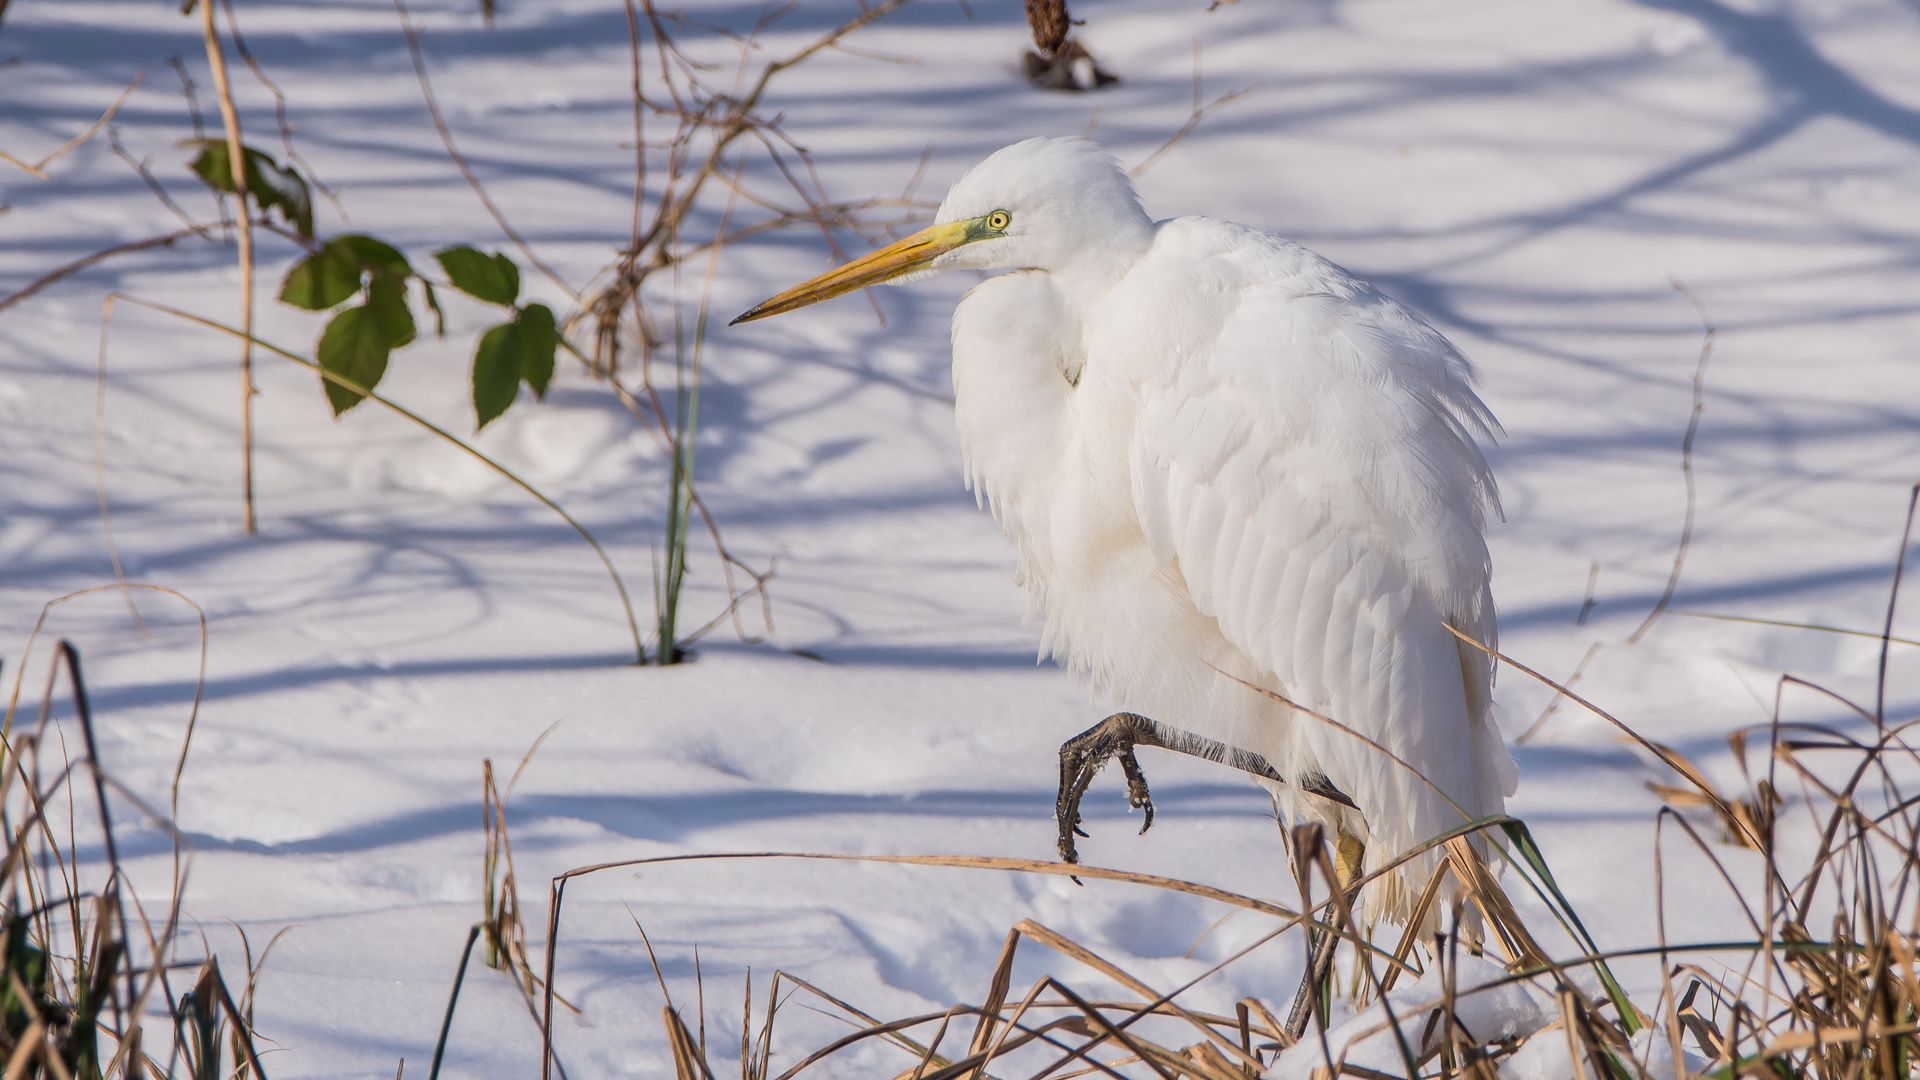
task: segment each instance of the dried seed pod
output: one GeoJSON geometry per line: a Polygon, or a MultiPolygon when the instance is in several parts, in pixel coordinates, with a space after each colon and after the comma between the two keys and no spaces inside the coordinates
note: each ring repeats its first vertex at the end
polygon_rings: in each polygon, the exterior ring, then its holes
{"type": "Polygon", "coordinates": [[[1069,32],[1070,20],[1065,0],[1026,0],[1026,11],[1035,43],[1043,55],[1052,57],[1064,42],[1069,32]]]}

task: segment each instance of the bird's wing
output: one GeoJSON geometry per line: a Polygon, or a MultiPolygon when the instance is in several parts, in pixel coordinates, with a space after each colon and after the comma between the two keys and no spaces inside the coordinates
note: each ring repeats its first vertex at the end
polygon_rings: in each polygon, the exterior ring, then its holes
{"type": "Polygon", "coordinates": [[[1489,715],[1489,665],[1484,654],[1456,640],[1447,625],[1492,645],[1495,629],[1482,517],[1496,490],[1474,436],[1493,437],[1493,419],[1471,388],[1472,368],[1440,334],[1406,309],[1312,253],[1270,235],[1200,218],[1162,224],[1154,246],[1111,296],[1094,355],[1114,358],[1128,373],[1140,404],[1131,469],[1135,507],[1156,556],[1176,566],[1192,598],[1232,645],[1274,676],[1284,694],[1390,750],[1426,775],[1430,786],[1358,739],[1297,715],[1290,740],[1303,741],[1324,773],[1358,803],[1372,833],[1398,850],[1460,822],[1449,798],[1471,817],[1498,809],[1515,784],[1512,762],[1489,715]]]}

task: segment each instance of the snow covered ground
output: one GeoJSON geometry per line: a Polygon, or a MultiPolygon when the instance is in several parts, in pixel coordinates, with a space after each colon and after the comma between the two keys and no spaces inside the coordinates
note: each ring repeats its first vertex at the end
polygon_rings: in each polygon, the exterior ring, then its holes
{"type": "MultiPolygon", "coordinates": [[[[1920,6],[1886,0],[1244,0],[1209,12],[1198,2],[1082,0],[1083,38],[1124,83],[1088,97],[1034,92],[1016,73],[1025,24],[1012,0],[920,0],[782,78],[768,99],[836,199],[899,194],[926,158],[926,198],[996,146],[1030,135],[1089,132],[1128,162],[1140,162],[1188,118],[1197,49],[1207,97],[1242,88],[1139,181],[1154,216],[1204,213],[1278,230],[1365,275],[1426,314],[1474,358],[1507,436],[1494,455],[1507,513],[1491,530],[1504,649],[1561,679],[1598,643],[1580,690],[1737,787],[1725,733],[1766,718],[1782,672],[1870,701],[1878,646],[1867,638],[1682,616],[1680,609],[1878,630],[1920,446],[1920,6]],[[1698,513],[1674,612],[1628,645],[1668,578],[1687,500],[1680,463],[1702,323],[1670,277],[1694,290],[1718,327],[1695,452],[1698,513]]],[[[430,436],[368,406],[334,422],[307,371],[260,358],[259,536],[239,529],[235,349],[206,330],[122,306],[108,339],[101,462],[114,539],[129,578],[178,589],[208,613],[208,677],[178,814],[193,843],[186,956],[211,947],[238,968],[237,924],[259,944],[289,926],[259,981],[272,1076],[371,1076],[424,1068],[466,928],[480,916],[482,758],[505,771],[554,723],[512,794],[510,824],[534,944],[544,937],[547,879],[575,865],[682,852],[767,850],[1051,856],[1055,746],[1102,714],[1058,669],[1033,664],[1037,633],[1017,623],[1009,548],[961,485],[945,363],[946,319],[966,279],[879,290],[886,326],[856,297],[710,338],[698,476],[735,552],[778,569],[764,643],[714,633],[683,668],[631,668],[624,618],[592,553],[553,515],[430,436]]],[[[571,886],[559,943],[557,1047],[573,1077],[661,1073],[659,998],[634,922],[646,926],[677,996],[692,996],[697,941],[713,1041],[737,1046],[740,972],[787,968],[879,1015],[979,999],[1008,926],[1030,916],[1163,985],[1189,978],[1267,928],[1242,914],[1194,946],[1224,911],[1195,900],[1096,882],[848,864],[714,863],[606,873],[571,886]]],[[[144,637],[112,591],[57,606],[24,669],[26,639],[47,600],[113,580],[95,484],[96,369],[102,296],[111,288],[231,320],[238,304],[232,248],[193,242],[104,263],[0,313],[0,653],[35,693],[53,634],[72,637],[87,657],[108,767],[151,804],[163,805],[194,694],[199,624],[178,599],[139,595],[144,637]]],[[[468,0],[431,0],[414,10],[452,130],[514,225],[577,287],[607,262],[627,232],[631,152],[625,15],[614,0],[506,0],[491,30],[468,0]]],[[[237,0],[248,43],[286,94],[300,152],[340,199],[319,204],[321,233],[364,230],[402,245],[417,263],[448,243],[506,244],[438,143],[392,9],[384,0],[237,0]]],[[[0,24],[0,149],[32,161],[88,125],[139,72],[146,78],[116,119],[122,141],[196,214],[212,208],[181,168],[191,127],[168,57],[180,56],[214,117],[196,22],[160,0],[15,0],[0,24]]],[[[1523,746],[1515,801],[1603,945],[1652,940],[1654,769],[1594,718],[1565,705],[1523,746]]],[[[643,604],[663,509],[664,465],[652,437],[576,366],[477,439],[596,530],[643,604]]],[[[1088,802],[1087,862],[1192,878],[1286,902],[1294,895],[1265,795],[1218,768],[1150,757],[1160,822],[1141,838],[1111,776],[1088,802]]],[[[54,164],[44,182],[0,162],[0,297],[74,257],[179,226],[102,136],[54,164]]],[[[448,1051],[448,1075],[526,1075],[538,1066],[538,1033],[505,978],[470,974],[448,1051]]],[[[397,354],[384,391],[459,432],[471,431],[465,361],[488,312],[453,298],[448,335],[397,354]]],[[[820,237],[793,230],[727,253],[713,291],[728,314],[829,265],[820,237]]],[[[1723,937],[1732,907],[1673,852],[1670,939],[1723,937]]],[[[1294,945],[1231,967],[1194,1000],[1287,996],[1302,963],[1294,945]]],[[[163,832],[130,823],[121,842],[143,900],[164,904],[170,860],[163,832]]],[[[764,35],[774,56],[850,16],[852,3],[808,0],[764,35]]],[[[1498,696],[1512,735],[1533,725],[1552,693],[1508,670],[1498,696]]],[[[277,153],[271,96],[240,68],[236,87],[251,142],[277,153]]],[[[262,299],[261,335],[306,350],[321,320],[262,299]]],[[[1889,713],[1920,709],[1920,661],[1896,650],[1889,713]]],[[[701,622],[724,601],[716,563],[702,558],[687,605],[701,622]]],[[[761,7],[718,0],[691,5],[697,19],[745,30],[761,7]]],[[[1786,697],[1788,716],[1845,723],[1839,707],[1804,693],[1786,697]]],[[[796,1048],[834,1025],[796,1008],[781,1024],[796,1048]]],[[[268,238],[260,281],[268,296],[296,249],[268,238]]],[[[910,1065],[874,1050],[844,1075],[910,1065]]],[[[529,273],[529,292],[561,308],[563,293],[529,273]]]]}

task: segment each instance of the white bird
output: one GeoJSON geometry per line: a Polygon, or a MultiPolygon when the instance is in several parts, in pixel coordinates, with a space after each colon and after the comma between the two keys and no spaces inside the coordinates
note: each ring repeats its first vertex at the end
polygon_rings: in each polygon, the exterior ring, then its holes
{"type": "MultiPolygon", "coordinates": [[[[1062,748],[1061,853],[1071,862],[1079,796],[1103,760],[1120,755],[1135,803],[1152,812],[1130,746],[1157,745],[1223,759],[1267,779],[1294,820],[1317,820],[1364,845],[1364,873],[1464,821],[1501,812],[1518,776],[1490,709],[1491,661],[1448,628],[1492,647],[1496,630],[1483,516],[1498,504],[1494,480],[1475,438],[1493,439],[1497,424],[1474,390],[1472,365],[1429,323],[1338,266],[1274,234],[1197,216],[1152,222],[1117,161],[1083,138],[1041,138],[1008,145],[953,184],[932,227],[780,294],[734,320],[761,319],[869,285],[953,270],[1009,270],[968,290],[953,316],[952,338],[956,417],[969,481],[1018,548],[1017,580],[1026,616],[1044,623],[1043,649],[1124,710],[1062,748]]],[[[1441,859],[1432,851],[1366,887],[1365,916],[1402,921],[1441,859]]]]}

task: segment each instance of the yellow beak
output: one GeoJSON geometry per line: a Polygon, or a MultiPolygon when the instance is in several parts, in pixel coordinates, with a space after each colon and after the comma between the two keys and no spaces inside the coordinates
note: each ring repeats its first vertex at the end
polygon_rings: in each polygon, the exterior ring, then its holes
{"type": "Polygon", "coordinates": [[[759,304],[732,320],[729,325],[736,325],[791,311],[922,269],[939,256],[979,237],[975,221],[958,221],[932,226],[785,291],[759,304]]]}

